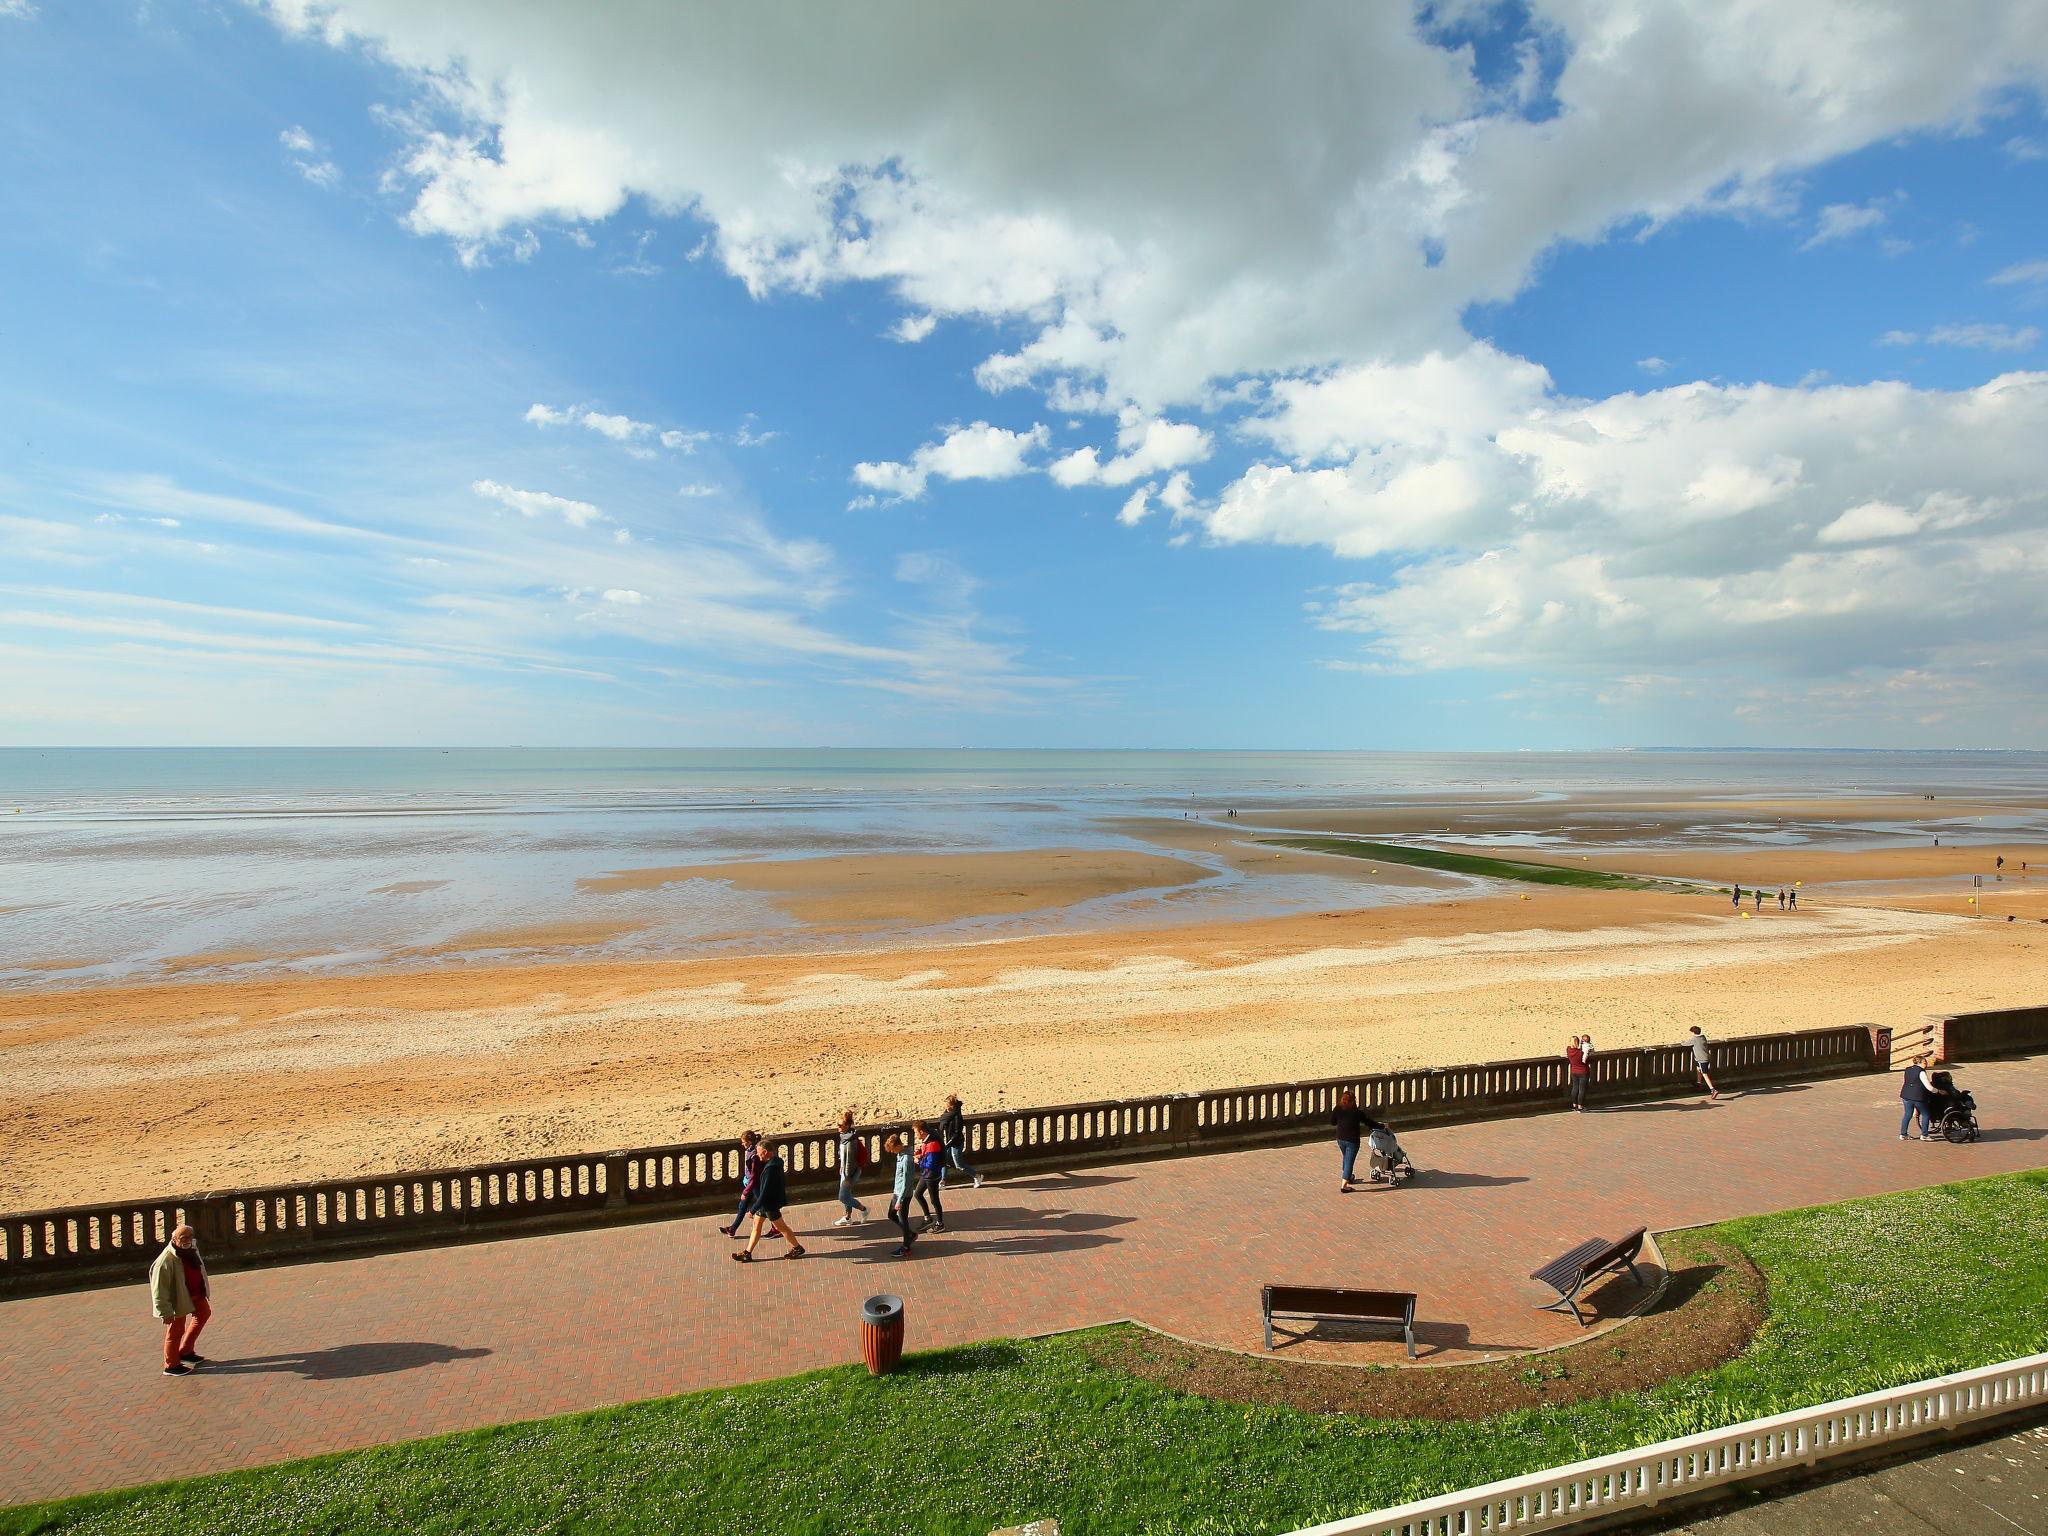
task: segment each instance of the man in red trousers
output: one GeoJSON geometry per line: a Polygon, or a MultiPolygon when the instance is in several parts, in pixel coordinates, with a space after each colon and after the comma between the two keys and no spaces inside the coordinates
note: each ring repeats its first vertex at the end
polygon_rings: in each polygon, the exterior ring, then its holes
{"type": "Polygon", "coordinates": [[[182,1224],[175,1228],[167,1245],[151,1267],[150,1282],[154,1315],[166,1325],[163,1375],[175,1376],[190,1374],[193,1366],[205,1361],[196,1351],[196,1340],[212,1315],[207,1274],[192,1227],[182,1224]]]}

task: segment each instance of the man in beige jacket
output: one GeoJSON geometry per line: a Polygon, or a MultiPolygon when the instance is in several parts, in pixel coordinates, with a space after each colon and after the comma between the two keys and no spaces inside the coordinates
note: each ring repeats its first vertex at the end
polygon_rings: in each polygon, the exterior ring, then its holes
{"type": "Polygon", "coordinates": [[[154,1315],[166,1325],[163,1375],[190,1375],[193,1366],[205,1362],[195,1349],[197,1338],[212,1315],[207,1274],[192,1227],[182,1224],[175,1228],[168,1244],[152,1265],[150,1279],[154,1315]]]}

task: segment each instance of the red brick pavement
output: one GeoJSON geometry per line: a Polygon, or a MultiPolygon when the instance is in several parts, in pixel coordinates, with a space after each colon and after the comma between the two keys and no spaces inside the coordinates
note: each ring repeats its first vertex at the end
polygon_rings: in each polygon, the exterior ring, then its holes
{"type": "MultiPolygon", "coordinates": [[[[1895,1078],[1864,1077],[1762,1092],[1709,1106],[1697,1101],[1433,1129],[1403,1138],[1425,1174],[1410,1186],[1339,1196],[1333,1147],[1321,1144],[1024,1177],[951,1196],[951,1233],[924,1240],[912,1261],[892,1260],[893,1228],[832,1229],[830,1204],[793,1210],[812,1257],[737,1266],[709,1217],[219,1275],[216,1316],[201,1346],[216,1362],[192,1378],[165,1378],[141,1275],[131,1287],[0,1303],[8,1360],[0,1382],[0,1503],[103,1489],[774,1376],[856,1359],[859,1299],[885,1289],[906,1296],[913,1349],[1134,1318],[1184,1337],[1247,1350],[1258,1347],[1258,1287],[1265,1280],[1391,1286],[1419,1292],[1424,1358],[1444,1363],[1576,1338],[1570,1320],[1534,1307],[1545,1294],[1525,1274],[1582,1236],[1692,1224],[2048,1163],[2048,1059],[1970,1068],[1991,1138],[1968,1147],[1896,1142],[1895,1078]]],[[[1283,1351],[1300,1358],[1393,1361],[1397,1342],[1308,1342],[1283,1351]]],[[[1635,1292],[1620,1284],[1602,1299],[1625,1308],[1635,1292]]]]}

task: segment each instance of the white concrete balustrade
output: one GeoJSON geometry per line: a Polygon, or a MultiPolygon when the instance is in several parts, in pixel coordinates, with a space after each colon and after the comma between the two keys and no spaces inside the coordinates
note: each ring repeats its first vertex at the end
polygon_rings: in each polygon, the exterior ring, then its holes
{"type": "Polygon", "coordinates": [[[1495,1532],[1556,1531],[1714,1489],[1726,1489],[1793,1469],[1820,1467],[1882,1454],[1885,1449],[2037,1405],[2048,1412],[2048,1353],[2036,1355],[1709,1431],[1304,1529],[1289,1536],[1488,1536],[1495,1532]]]}

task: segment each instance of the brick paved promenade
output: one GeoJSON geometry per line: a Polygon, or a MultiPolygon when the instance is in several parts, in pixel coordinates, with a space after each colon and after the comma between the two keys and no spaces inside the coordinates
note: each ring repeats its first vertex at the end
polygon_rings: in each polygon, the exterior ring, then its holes
{"type": "MultiPolygon", "coordinates": [[[[1441,1363],[1576,1338],[1570,1320],[1537,1310],[1528,1271],[1584,1235],[1678,1226],[2048,1163],[2048,1059],[1971,1067],[1989,1138],[1966,1148],[1896,1141],[1896,1078],[1872,1076],[1771,1090],[1710,1105],[1693,1101],[1416,1131],[1403,1140],[1426,1174],[1411,1186],[1339,1196],[1333,1148],[1322,1144],[1024,1177],[952,1196],[950,1234],[926,1240],[908,1263],[890,1259],[891,1228],[832,1229],[833,1204],[793,1210],[813,1256],[803,1261],[733,1265],[710,1217],[220,1275],[204,1350],[216,1363],[190,1379],[163,1378],[141,1273],[129,1287],[0,1303],[8,1356],[0,1381],[0,1503],[96,1490],[768,1377],[858,1358],[854,1317],[861,1297],[887,1289],[907,1296],[913,1349],[1135,1317],[1185,1338],[1256,1349],[1258,1285],[1267,1280],[1391,1286],[1420,1292],[1424,1357],[1441,1363]]],[[[1397,1343],[1301,1344],[1298,1356],[1379,1362],[1397,1358],[1397,1343]]],[[[1604,1294],[1617,1307],[1635,1299],[1625,1284],[1604,1294]]]]}

